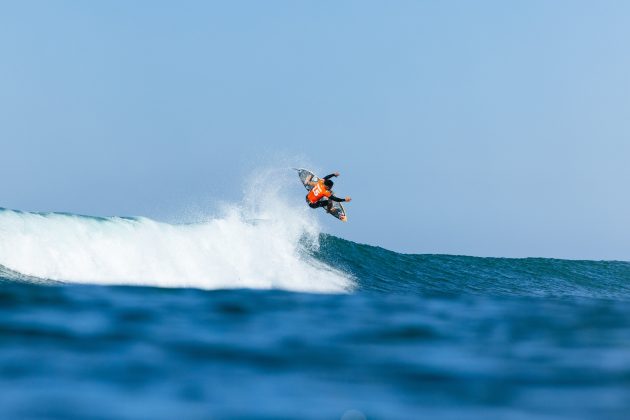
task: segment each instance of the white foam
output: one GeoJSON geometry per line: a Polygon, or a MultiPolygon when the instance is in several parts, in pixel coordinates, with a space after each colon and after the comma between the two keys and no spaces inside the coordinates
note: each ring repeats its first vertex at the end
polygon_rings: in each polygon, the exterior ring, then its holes
{"type": "Polygon", "coordinates": [[[229,207],[224,210],[225,215],[202,223],[180,225],[163,223],[144,218],[130,219],[113,217],[104,219],[60,214],[37,214],[4,210],[0,211],[0,264],[25,275],[67,282],[97,284],[146,285],[166,287],[191,287],[207,289],[238,288],[276,288],[297,291],[320,292],[344,292],[352,286],[352,280],[348,276],[313,259],[304,249],[304,237],[310,241],[311,246],[317,246],[319,229],[312,214],[299,207],[291,208],[272,192],[264,203],[257,202],[255,206],[229,207]]]}

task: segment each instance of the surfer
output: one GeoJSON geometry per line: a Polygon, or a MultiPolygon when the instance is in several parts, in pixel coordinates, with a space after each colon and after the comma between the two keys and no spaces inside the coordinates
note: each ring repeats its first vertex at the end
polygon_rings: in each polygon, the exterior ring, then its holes
{"type": "Polygon", "coordinates": [[[332,213],[338,209],[333,208],[333,202],[350,202],[352,198],[348,197],[344,199],[336,197],[332,189],[334,182],[330,179],[333,177],[338,177],[340,173],[336,172],[335,173],[328,175],[323,178],[316,181],[309,181],[305,183],[312,187],[306,197],[306,200],[309,206],[314,209],[321,207],[325,207],[327,212],[332,213]]]}

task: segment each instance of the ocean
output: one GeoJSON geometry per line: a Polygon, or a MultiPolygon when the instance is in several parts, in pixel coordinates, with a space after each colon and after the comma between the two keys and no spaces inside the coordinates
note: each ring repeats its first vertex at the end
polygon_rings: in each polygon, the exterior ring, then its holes
{"type": "Polygon", "coordinates": [[[574,261],[536,258],[520,259],[401,254],[322,233],[313,211],[294,208],[275,219],[268,213],[236,208],[195,223],[168,224],[145,218],[103,218],[64,214],[0,210],[0,419],[60,418],[73,419],[624,419],[630,418],[630,263],[614,261],[574,261]]]}

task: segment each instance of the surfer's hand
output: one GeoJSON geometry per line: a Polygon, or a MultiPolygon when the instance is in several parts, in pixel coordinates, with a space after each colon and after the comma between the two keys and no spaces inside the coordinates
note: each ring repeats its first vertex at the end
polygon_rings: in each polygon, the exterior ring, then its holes
{"type": "Polygon", "coordinates": [[[334,175],[335,177],[339,177],[340,173],[339,175],[339,172],[335,172],[334,175]]]}
{"type": "Polygon", "coordinates": [[[350,202],[352,200],[351,197],[346,197],[345,200],[346,202],[350,202]]]}

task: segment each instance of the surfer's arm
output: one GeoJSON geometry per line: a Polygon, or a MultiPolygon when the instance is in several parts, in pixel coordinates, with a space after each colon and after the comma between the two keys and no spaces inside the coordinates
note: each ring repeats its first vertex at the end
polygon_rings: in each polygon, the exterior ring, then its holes
{"type": "Polygon", "coordinates": [[[322,179],[327,180],[333,177],[336,177],[340,175],[338,174],[340,173],[336,172],[332,174],[327,175],[322,179]]]}
{"type": "Polygon", "coordinates": [[[351,199],[350,197],[342,198],[337,197],[333,195],[332,195],[328,198],[331,200],[337,202],[347,202],[351,201],[351,199]]]}

